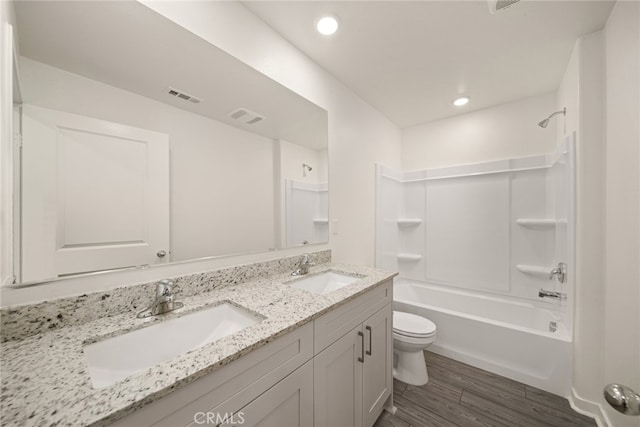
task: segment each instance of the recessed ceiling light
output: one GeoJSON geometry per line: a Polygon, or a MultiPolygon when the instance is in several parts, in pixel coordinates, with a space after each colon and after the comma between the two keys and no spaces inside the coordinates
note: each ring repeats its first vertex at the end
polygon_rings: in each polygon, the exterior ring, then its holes
{"type": "Polygon", "coordinates": [[[462,97],[455,99],[453,102],[454,105],[459,107],[462,106],[466,105],[469,101],[469,98],[467,97],[462,97]]]}
{"type": "Polygon", "coordinates": [[[338,27],[338,20],[333,16],[324,16],[318,20],[316,24],[316,28],[318,32],[324,35],[332,35],[337,31],[338,27]]]}

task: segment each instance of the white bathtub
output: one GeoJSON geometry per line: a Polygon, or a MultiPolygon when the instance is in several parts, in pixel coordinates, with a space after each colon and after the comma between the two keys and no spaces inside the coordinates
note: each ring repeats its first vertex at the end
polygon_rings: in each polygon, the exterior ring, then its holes
{"type": "Polygon", "coordinates": [[[394,279],[394,309],[424,316],[434,322],[437,327],[436,341],[428,350],[562,396],[569,396],[571,379],[571,335],[564,325],[551,311],[523,302],[482,295],[404,279],[394,279]],[[550,333],[548,324],[552,321],[557,322],[557,330],[550,333]]]}

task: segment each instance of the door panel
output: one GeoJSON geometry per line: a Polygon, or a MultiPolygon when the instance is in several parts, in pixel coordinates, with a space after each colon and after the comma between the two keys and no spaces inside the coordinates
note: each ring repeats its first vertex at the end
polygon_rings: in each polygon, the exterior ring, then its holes
{"type": "Polygon", "coordinates": [[[160,249],[169,252],[169,140],[168,135],[77,115],[26,105],[23,110],[23,265],[23,281],[41,280],[68,274],[164,262],[169,258],[158,258],[156,254],[160,249]]]}

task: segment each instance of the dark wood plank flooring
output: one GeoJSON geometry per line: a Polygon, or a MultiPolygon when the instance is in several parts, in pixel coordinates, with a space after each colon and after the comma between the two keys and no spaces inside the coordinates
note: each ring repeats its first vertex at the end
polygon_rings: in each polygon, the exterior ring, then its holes
{"type": "Polygon", "coordinates": [[[384,411],[373,427],[469,427],[478,426],[535,427],[596,426],[595,421],[572,410],[567,400],[561,397],[489,372],[476,368],[430,352],[425,352],[426,361],[430,378],[427,385],[418,387],[405,384],[394,379],[394,403],[398,410],[394,416],[384,411]]]}

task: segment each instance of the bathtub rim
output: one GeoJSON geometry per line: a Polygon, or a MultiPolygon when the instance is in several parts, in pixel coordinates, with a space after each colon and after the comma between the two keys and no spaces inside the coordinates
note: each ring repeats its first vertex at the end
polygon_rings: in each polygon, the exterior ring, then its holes
{"type": "Polygon", "coordinates": [[[570,343],[573,342],[572,334],[567,327],[564,321],[551,310],[536,305],[521,301],[514,301],[509,299],[486,295],[480,295],[462,290],[458,289],[443,289],[442,285],[434,284],[410,279],[396,278],[394,281],[394,287],[393,300],[404,304],[417,306],[451,315],[467,318],[472,320],[491,324],[496,326],[503,327],[537,335],[548,338],[570,343]],[[415,286],[470,297],[494,301],[507,304],[547,311],[558,324],[558,330],[554,332],[543,331],[527,327],[485,317],[466,313],[424,303],[399,298],[395,290],[396,286],[401,287],[415,286]]]}

